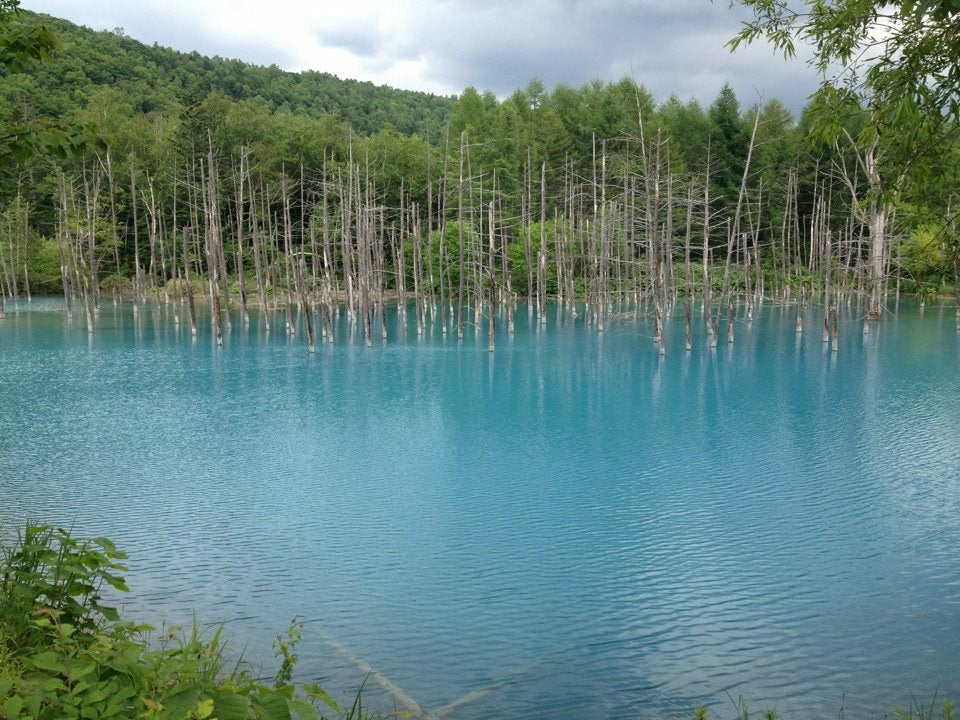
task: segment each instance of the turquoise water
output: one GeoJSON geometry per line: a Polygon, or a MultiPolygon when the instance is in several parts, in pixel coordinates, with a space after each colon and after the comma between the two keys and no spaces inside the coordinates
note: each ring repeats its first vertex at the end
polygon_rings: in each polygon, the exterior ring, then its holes
{"type": "Polygon", "coordinates": [[[805,335],[795,334],[793,309],[765,308],[751,324],[738,323],[736,344],[707,348],[699,331],[691,354],[682,351],[682,321],[671,322],[665,358],[651,344],[649,324],[618,316],[602,334],[552,309],[545,330],[518,310],[516,336],[500,332],[496,353],[487,353],[486,329],[469,329],[463,342],[434,331],[401,335],[390,312],[387,342],[366,347],[359,332],[340,317],[336,342],[308,355],[303,337],[287,337],[279,314],[267,335],[255,314],[248,329],[237,320],[218,350],[207,322],[194,340],[172,306],[104,306],[91,337],[80,314],[68,321],[59,301],[36,299],[0,321],[0,522],[10,528],[28,517],[69,524],[80,533],[109,535],[130,553],[128,612],[154,622],[227,621],[227,632],[269,676],[275,667],[270,642],[295,614],[305,622],[297,679],[319,681],[346,700],[367,674],[367,702],[390,710],[409,701],[449,718],[691,717],[694,705],[708,704],[724,717],[736,714],[730,699],[745,695],[753,712],[774,707],[785,717],[863,715],[938,695],[960,700],[960,348],[952,307],[905,307],[863,336],[853,307],[842,318],[839,353],[821,343],[818,311],[809,310],[805,335]]]}

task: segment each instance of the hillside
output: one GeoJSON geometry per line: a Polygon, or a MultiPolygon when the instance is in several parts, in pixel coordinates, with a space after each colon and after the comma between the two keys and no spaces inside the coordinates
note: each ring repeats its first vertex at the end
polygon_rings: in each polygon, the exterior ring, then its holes
{"type": "Polygon", "coordinates": [[[368,135],[391,127],[402,134],[437,139],[445,126],[456,99],[340,78],[325,72],[288,73],[275,66],[262,67],[235,60],[204,56],[196,52],[185,53],[156,45],[147,45],[117,32],[91,30],[62,19],[24,11],[22,22],[47,25],[59,35],[63,47],[50,62],[38,67],[25,87],[23,77],[11,86],[4,77],[0,84],[8,108],[30,97],[38,114],[64,114],[94,95],[97,88],[110,87],[125,96],[134,109],[147,113],[154,111],[176,115],[181,108],[195,105],[217,91],[234,101],[254,101],[265,104],[271,112],[283,111],[315,120],[329,115],[351,126],[357,133],[368,135]]]}

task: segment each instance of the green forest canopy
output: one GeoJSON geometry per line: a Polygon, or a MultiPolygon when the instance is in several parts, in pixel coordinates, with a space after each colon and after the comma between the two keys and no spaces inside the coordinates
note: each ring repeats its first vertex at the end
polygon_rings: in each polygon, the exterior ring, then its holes
{"type": "MultiPolygon", "coordinates": [[[[735,216],[754,120],[759,116],[747,190],[756,199],[765,237],[770,243],[790,211],[798,233],[808,232],[818,196],[828,191],[835,195],[829,222],[850,236],[849,217],[863,197],[863,178],[851,172],[852,189],[836,176],[839,168],[856,167],[852,150],[810,134],[815,102],[796,120],[776,98],[744,108],[729,86],[722,87],[710,107],[673,97],[659,103],[633,79],[547,89],[536,79],[504,100],[469,87],[456,99],[398,90],[316,72],[294,73],[138,43],[121,32],[94,31],[57,19],[21,11],[10,25],[23,29],[50,28],[61,44],[47,61],[23,68],[8,65],[0,81],[0,114],[11,126],[48,119],[87,131],[103,143],[97,149],[78,143],[52,160],[47,155],[9,164],[0,171],[0,235],[7,237],[6,273],[28,264],[39,289],[56,289],[59,275],[52,243],[63,209],[58,197],[65,181],[73,191],[99,194],[93,201],[98,260],[132,277],[135,236],[148,237],[147,213],[135,214],[134,186],[148,187],[167,226],[172,227],[179,190],[182,224],[183,183],[212,144],[225,191],[243,156],[257,185],[268,193],[287,181],[330,184],[348,168],[372,182],[388,222],[402,220],[400,208],[432,201],[430,216],[451,219],[462,151],[468,153],[466,169],[480,187],[470,186],[479,201],[496,186],[498,202],[516,241],[542,212],[547,219],[560,210],[572,181],[597,187],[600,172],[611,186],[608,199],[635,191],[637,166],[651,167],[655,153],[663,179],[676,179],[676,192],[702,184],[709,169],[709,210],[701,220],[721,229],[713,243],[723,243],[722,227],[735,216]]],[[[956,235],[946,221],[956,203],[960,149],[955,138],[932,157],[918,159],[896,185],[899,266],[914,280],[943,281],[956,257],[956,235]]],[[[839,120],[857,138],[865,122],[864,113],[850,107],[839,120]]],[[[797,242],[796,264],[808,264],[813,245],[797,242]]],[[[231,233],[229,201],[223,202],[224,226],[231,233]]]]}

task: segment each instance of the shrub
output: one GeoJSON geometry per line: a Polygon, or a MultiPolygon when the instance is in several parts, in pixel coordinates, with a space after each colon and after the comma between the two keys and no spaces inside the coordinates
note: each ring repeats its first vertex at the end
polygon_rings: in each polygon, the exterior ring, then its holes
{"type": "Polygon", "coordinates": [[[102,604],[101,588],[106,584],[119,591],[128,590],[121,576],[123,555],[108,539],[78,540],[66,529],[30,524],[0,556],[0,718],[147,718],[153,720],[224,720],[318,718],[318,706],[342,714],[333,698],[315,684],[296,687],[289,682],[296,657],[291,648],[298,626],[292,623],[276,687],[264,686],[239,666],[226,669],[220,629],[209,639],[203,639],[195,622],[189,633],[173,627],[150,643],[152,627],[124,621],[114,608],[102,604]]]}

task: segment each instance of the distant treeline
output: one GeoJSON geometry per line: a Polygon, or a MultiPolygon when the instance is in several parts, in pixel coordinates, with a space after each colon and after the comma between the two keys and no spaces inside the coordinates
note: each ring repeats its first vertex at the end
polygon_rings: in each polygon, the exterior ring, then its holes
{"type": "Polygon", "coordinates": [[[960,142],[917,155],[908,174],[882,182],[884,160],[897,138],[863,138],[858,115],[827,119],[814,103],[796,120],[779,100],[748,98],[746,108],[727,85],[709,107],[674,97],[659,103],[635,80],[548,89],[536,79],[504,100],[468,87],[457,99],[396,90],[318,73],[292,73],[138,43],[118,32],[96,32],[56,19],[24,12],[18,22],[48,25],[61,37],[62,47],[48,63],[0,77],[0,113],[12,123],[47,116],[88,128],[102,141],[85,153],[56,161],[41,156],[0,169],[0,277],[5,295],[98,285],[105,281],[141,293],[182,277],[184,251],[204,277],[214,261],[225,277],[252,271],[257,251],[268,289],[295,280],[297,261],[317,288],[328,268],[340,289],[362,284],[361,267],[388,290],[429,283],[431,292],[469,293],[492,278],[500,293],[581,295],[703,288],[711,282],[706,266],[695,284],[680,278],[678,270],[688,259],[727,267],[716,289],[765,288],[823,287],[828,270],[876,294],[893,286],[931,293],[953,281],[959,244],[950,219],[960,187],[960,142]],[[825,122],[842,125],[841,140],[826,142],[816,129],[825,122]]]}

